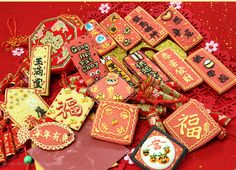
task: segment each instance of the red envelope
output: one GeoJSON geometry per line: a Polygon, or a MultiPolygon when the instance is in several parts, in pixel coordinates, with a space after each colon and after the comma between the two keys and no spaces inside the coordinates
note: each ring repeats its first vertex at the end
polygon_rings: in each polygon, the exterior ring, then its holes
{"type": "Polygon", "coordinates": [[[142,81],[146,80],[148,77],[149,76],[153,76],[155,79],[159,79],[161,77],[163,81],[168,81],[169,79],[160,69],[160,68],[153,63],[147,56],[140,51],[137,51],[124,58],[124,63],[129,69],[131,71],[142,81]]]}
{"type": "Polygon", "coordinates": [[[171,37],[186,51],[190,49],[200,42],[202,40],[202,36],[200,34],[188,21],[177,9],[173,7],[169,7],[165,12],[160,15],[157,19],[158,22],[163,25],[168,32],[171,37]]]}
{"type": "Polygon", "coordinates": [[[83,79],[87,85],[90,85],[97,80],[101,79],[103,77],[107,74],[107,72],[104,66],[101,62],[99,57],[95,50],[94,50],[92,45],[94,41],[85,35],[70,41],[70,43],[66,43],[65,46],[69,52],[71,56],[75,66],[78,70],[83,79]]]}
{"type": "Polygon", "coordinates": [[[121,47],[127,51],[129,50],[141,41],[141,37],[121,18],[118,14],[114,12],[101,22],[100,24],[115,40],[121,47]]]}
{"type": "Polygon", "coordinates": [[[228,69],[214,56],[210,53],[204,49],[202,48],[189,55],[186,59],[187,63],[202,77],[205,82],[220,94],[224,93],[226,91],[232,87],[236,84],[236,76],[228,69]]]}
{"type": "Polygon", "coordinates": [[[126,147],[119,145],[115,144],[94,139],[89,134],[91,130],[92,122],[88,119],[84,124],[80,131],[75,133],[76,140],[71,145],[64,149],[60,151],[55,151],[51,152],[40,149],[38,147],[34,147],[28,150],[28,153],[36,160],[37,160],[42,167],[47,170],[65,169],[76,170],[80,169],[81,170],[88,170],[92,169],[101,170],[107,169],[109,168],[129,151],[126,147]]]}
{"type": "Polygon", "coordinates": [[[166,74],[170,76],[170,78],[174,81],[185,91],[189,90],[195,87],[203,82],[202,78],[183,60],[173,51],[169,48],[166,48],[166,49],[160,52],[156,53],[153,57],[154,60],[158,65],[166,74]]]}
{"type": "Polygon", "coordinates": [[[221,129],[218,123],[214,121],[214,120],[209,114],[203,104],[194,99],[190,99],[190,101],[179,108],[166,119],[164,121],[164,125],[169,133],[188,148],[189,152],[195,150],[211,140],[221,132],[221,129]]]}
{"type": "Polygon", "coordinates": [[[96,21],[92,19],[93,20],[91,20],[85,24],[85,28],[87,32],[87,35],[93,39],[93,45],[95,49],[99,55],[103,55],[107,53],[111,50],[117,46],[117,44],[115,42],[106,32],[96,21]]]}
{"type": "Polygon", "coordinates": [[[154,47],[164,39],[168,34],[164,27],[160,24],[149,14],[142,8],[139,6],[134,10],[131,13],[125,17],[125,19],[132,27],[132,28],[136,30],[139,34],[150,46],[154,47]]]}

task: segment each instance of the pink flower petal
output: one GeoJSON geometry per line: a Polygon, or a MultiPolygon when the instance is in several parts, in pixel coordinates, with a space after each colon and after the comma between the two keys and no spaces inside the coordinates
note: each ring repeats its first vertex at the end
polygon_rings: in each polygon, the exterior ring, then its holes
{"type": "Polygon", "coordinates": [[[128,163],[132,165],[133,164],[135,163],[130,159],[129,159],[128,163]]]}
{"type": "Polygon", "coordinates": [[[124,160],[128,161],[130,158],[127,154],[124,158],[124,160]]]}

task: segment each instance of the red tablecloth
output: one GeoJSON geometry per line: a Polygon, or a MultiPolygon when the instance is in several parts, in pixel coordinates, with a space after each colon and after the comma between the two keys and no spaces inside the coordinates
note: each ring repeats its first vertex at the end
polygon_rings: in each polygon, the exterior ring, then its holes
{"type": "MultiPolygon", "coordinates": [[[[197,47],[204,47],[205,43],[213,40],[219,44],[219,49],[213,54],[222,62],[235,74],[236,74],[236,45],[236,3],[225,3],[207,2],[189,3],[182,3],[182,7],[181,12],[184,13],[204,37],[204,41],[197,47]]],[[[8,18],[11,17],[16,18],[18,35],[28,35],[32,33],[36,27],[42,20],[56,16],[65,13],[76,14],[85,22],[93,18],[99,21],[105,18],[107,14],[101,14],[98,9],[102,3],[82,3],[1,3],[0,6],[0,42],[7,40],[10,36],[6,23],[8,18]]],[[[185,170],[205,169],[224,170],[231,170],[236,169],[236,121],[232,120],[231,125],[227,128],[229,132],[228,138],[223,141],[213,140],[201,148],[189,154],[181,163],[178,169],[185,170]]],[[[204,82],[203,84],[185,94],[188,96],[197,99],[202,102],[210,109],[215,111],[219,111],[232,117],[236,117],[236,86],[222,95],[219,95],[207,85],[204,82]]],[[[108,14],[112,12],[116,11],[123,17],[139,5],[148,11],[152,16],[157,17],[164,9],[168,7],[169,3],[152,2],[146,3],[120,3],[108,3],[111,8],[108,14]]],[[[11,52],[7,52],[0,48],[0,80],[9,72],[15,73],[23,57],[12,56],[11,52]]],[[[147,122],[139,122],[136,133],[134,143],[131,148],[137,145],[149,128],[147,122]]],[[[23,162],[24,154],[19,154],[17,159],[9,161],[5,169],[15,169],[19,170],[27,168],[23,162]]],[[[44,98],[50,105],[59,90],[56,82],[51,85],[51,97],[44,98]]],[[[121,160],[119,168],[124,167],[128,169],[139,169],[134,165],[129,165],[127,161],[121,160]]],[[[0,94],[0,100],[4,101],[4,96],[0,94]]],[[[53,76],[54,81],[59,77],[53,76]]]]}

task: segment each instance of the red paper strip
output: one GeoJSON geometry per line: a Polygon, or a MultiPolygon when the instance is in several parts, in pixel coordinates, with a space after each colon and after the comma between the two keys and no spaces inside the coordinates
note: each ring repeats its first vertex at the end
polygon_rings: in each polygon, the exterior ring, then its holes
{"type": "Polygon", "coordinates": [[[147,76],[151,76],[155,78],[156,79],[162,78],[163,81],[168,81],[169,79],[149,58],[144,54],[140,51],[137,51],[124,58],[124,62],[127,67],[142,81],[146,80],[149,77],[147,76]]]}
{"type": "Polygon", "coordinates": [[[203,82],[202,78],[197,75],[196,73],[184,60],[180,59],[176,53],[169,48],[166,48],[166,49],[160,52],[155,54],[153,57],[154,60],[165,73],[170,76],[170,78],[174,81],[185,91],[189,90],[195,87],[203,82]]]}
{"type": "Polygon", "coordinates": [[[236,76],[227,68],[214,56],[210,53],[204,49],[202,48],[189,55],[186,60],[189,65],[202,77],[205,82],[220,94],[224,93],[226,91],[232,87],[236,84],[236,76]]]}
{"type": "Polygon", "coordinates": [[[163,25],[168,32],[171,37],[186,51],[190,49],[200,42],[202,40],[202,36],[200,34],[188,21],[178,10],[173,7],[169,7],[166,11],[157,18],[157,21],[163,25]]]}
{"type": "Polygon", "coordinates": [[[164,27],[160,24],[149,14],[142,8],[139,6],[128,15],[125,18],[125,19],[132,27],[132,28],[136,30],[139,34],[149,45],[153,47],[155,46],[163,40],[168,34],[164,27]]]}

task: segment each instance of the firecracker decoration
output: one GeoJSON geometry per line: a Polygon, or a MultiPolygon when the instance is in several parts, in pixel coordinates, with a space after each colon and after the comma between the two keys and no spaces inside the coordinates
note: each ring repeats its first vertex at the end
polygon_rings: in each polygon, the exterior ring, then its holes
{"type": "Polygon", "coordinates": [[[29,77],[29,88],[33,88],[36,89],[36,93],[39,95],[44,96],[48,96],[49,94],[49,88],[51,69],[51,46],[49,45],[38,45],[40,46],[35,45],[32,50],[31,53],[31,59],[29,77]]]}
{"type": "Polygon", "coordinates": [[[19,130],[17,135],[18,141],[22,144],[24,144],[29,139],[33,141],[35,145],[43,149],[48,150],[60,150],[70,145],[75,139],[74,134],[72,130],[66,126],[60,123],[54,122],[46,122],[48,123],[43,123],[37,126],[30,131],[28,130],[27,126],[22,126],[19,130]]]}
{"type": "Polygon", "coordinates": [[[133,98],[131,99],[136,102],[140,101],[144,101],[146,103],[156,106],[159,104],[163,104],[168,107],[174,110],[179,107],[183,105],[184,103],[188,101],[188,98],[183,95],[170,86],[167,85],[167,84],[160,80],[156,80],[156,79],[152,77],[149,77],[141,84],[136,96],[133,98]]]}
{"type": "Polygon", "coordinates": [[[48,117],[56,121],[64,124],[75,130],[79,130],[94,104],[94,103],[91,98],[86,96],[83,94],[79,93],[75,90],[73,90],[69,88],[62,88],[61,90],[54,101],[51,105],[46,114],[47,116],[48,117]]]}
{"type": "Polygon", "coordinates": [[[31,119],[34,119],[39,120],[46,113],[48,109],[48,105],[46,103],[40,96],[36,94],[36,90],[35,89],[21,88],[8,88],[7,90],[6,88],[5,98],[5,102],[2,104],[5,108],[5,118],[9,117],[18,127],[20,127],[25,124],[27,124],[29,129],[32,125],[26,122],[30,122],[31,119]]]}
{"type": "Polygon", "coordinates": [[[11,133],[9,128],[7,128],[3,134],[4,150],[6,158],[6,159],[10,159],[14,157],[16,157],[16,151],[15,146],[13,140],[12,133],[11,133]]]}

